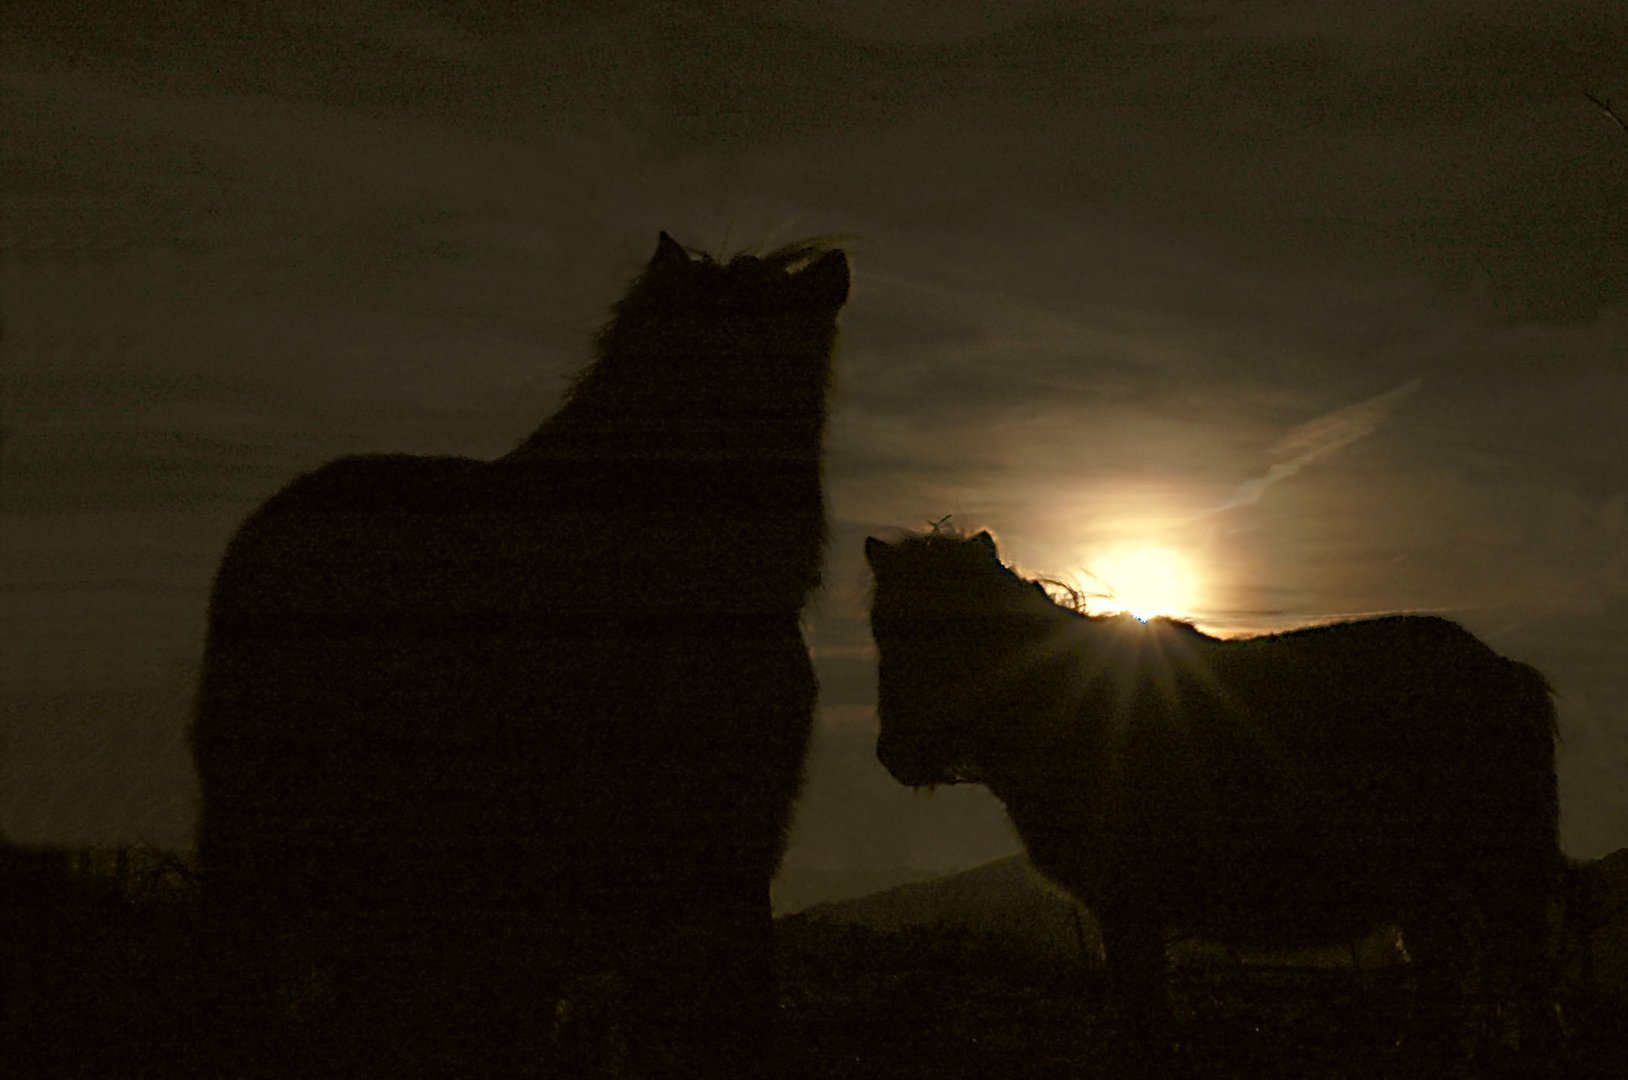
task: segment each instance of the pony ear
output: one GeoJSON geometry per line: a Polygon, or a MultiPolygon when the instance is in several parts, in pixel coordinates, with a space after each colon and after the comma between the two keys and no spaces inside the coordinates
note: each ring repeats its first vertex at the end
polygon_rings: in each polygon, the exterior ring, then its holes
{"type": "Polygon", "coordinates": [[[834,308],[841,307],[847,299],[850,286],[850,275],[845,253],[839,250],[833,250],[822,255],[797,274],[798,280],[819,305],[834,308]]]}
{"type": "Polygon", "coordinates": [[[650,269],[669,269],[687,264],[690,258],[685,250],[664,231],[660,231],[658,238],[657,248],[650,262],[650,269]]]}
{"type": "Polygon", "coordinates": [[[873,571],[877,569],[879,565],[886,557],[888,545],[884,542],[874,537],[866,536],[864,548],[867,562],[873,571]]]}
{"type": "Polygon", "coordinates": [[[995,540],[987,530],[983,530],[971,538],[972,542],[985,549],[990,556],[998,560],[999,555],[995,540]]]}

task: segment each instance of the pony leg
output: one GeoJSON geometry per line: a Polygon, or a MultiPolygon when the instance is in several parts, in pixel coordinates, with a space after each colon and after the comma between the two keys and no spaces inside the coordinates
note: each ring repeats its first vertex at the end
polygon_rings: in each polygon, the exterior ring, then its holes
{"type": "Polygon", "coordinates": [[[665,910],[644,909],[640,926],[630,929],[639,939],[623,952],[621,967],[627,987],[631,1060],[626,1075],[644,1080],[740,1080],[769,1074],[768,1059],[777,991],[773,966],[773,930],[767,880],[731,882],[732,887],[708,889],[686,897],[662,896],[665,910]]]}
{"type": "Polygon", "coordinates": [[[1491,1050],[1503,1061],[1487,1063],[1491,1069],[1506,1068],[1508,1076],[1543,1077],[1562,1051],[1563,1035],[1559,1012],[1557,963],[1547,952],[1549,932],[1546,894],[1531,890],[1520,895],[1495,897],[1485,905],[1486,925],[1480,952],[1487,975],[1484,991],[1490,998],[1489,1004],[1499,1014],[1497,1035],[1504,1047],[1491,1050]]]}
{"type": "Polygon", "coordinates": [[[1159,923],[1141,916],[1122,912],[1104,912],[1099,915],[1106,963],[1119,1026],[1133,1041],[1151,1047],[1168,1044],[1173,1022],[1165,987],[1166,951],[1163,930],[1159,923]]]}
{"type": "Polygon", "coordinates": [[[1472,935],[1466,922],[1477,913],[1464,902],[1443,901],[1402,921],[1403,938],[1413,966],[1414,997],[1405,1043],[1409,1057],[1428,1070],[1420,1075],[1462,1076],[1472,1055],[1471,1021],[1466,992],[1475,975],[1472,935]]]}

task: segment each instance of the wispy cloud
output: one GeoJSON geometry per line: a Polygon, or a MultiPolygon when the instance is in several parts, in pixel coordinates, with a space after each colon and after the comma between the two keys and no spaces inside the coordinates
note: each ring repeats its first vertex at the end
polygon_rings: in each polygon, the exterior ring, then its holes
{"type": "Polygon", "coordinates": [[[1327,457],[1374,432],[1388,419],[1401,402],[1421,385],[1421,380],[1416,378],[1385,392],[1328,413],[1295,427],[1274,445],[1270,452],[1272,463],[1264,474],[1245,481],[1222,503],[1208,512],[1214,514],[1257,503],[1270,486],[1297,473],[1306,466],[1327,457]]]}

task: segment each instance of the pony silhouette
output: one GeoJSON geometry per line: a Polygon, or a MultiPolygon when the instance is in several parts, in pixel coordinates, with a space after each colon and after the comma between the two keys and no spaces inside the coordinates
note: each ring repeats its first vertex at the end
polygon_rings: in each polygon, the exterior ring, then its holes
{"type": "Polygon", "coordinates": [[[850,285],[845,253],[813,242],[721,263],[689,253],[666,235],[597,338],[597,359],[572,385],[560,410],[510,453],[494,461],[391,455],[345,457],[298,478],[248,516],[227,547],[214,584],[192,746],[201,784],[200,871],[237,984],[243,1029],[314,1013],[293,1035],[276,1027],[256,1054],[303,1042],[301,1068],[468,1075],[588,1070],[555,1027],[576,988],[610,979],[623,1006],[633,1071],[669,1075],[742,1071],[773,1003],[769,892],[800,780],[817,687],[798,616],[818,580],[825,532],[821,459],[836,322],[850,285]]]}
{"type": "Polygon", "coordinates": [[[1219,640],[1183,622],[1083,614],[1054,602],[1042,586],[1004,566],[991,536],[934,532],[889,543],[870,537],[864,549],[875,580],[870,622],[879,653],[877,758],[904,785],[981,782],[1003,802],[1036,867],[1091,908],[1100,920],[1110,976],[1131,1031],[1168,1023],[1163,981],[1167,930],[1258,948],[1346,942],[1387,923],[1399,926],[1415,968],[1422,1046],[1440,1046],[1454,1060],[1474,1047],[1466,987],[1479,986],[1537,1053],[1553,1015],[1546,993],[1547,903],[1564,867],[1557,839],[1556,719],[1546,682],[1534,668],[1501,657],[1457,625],[1441,618],[1397,615],[1247,639],[1219,640]]]}

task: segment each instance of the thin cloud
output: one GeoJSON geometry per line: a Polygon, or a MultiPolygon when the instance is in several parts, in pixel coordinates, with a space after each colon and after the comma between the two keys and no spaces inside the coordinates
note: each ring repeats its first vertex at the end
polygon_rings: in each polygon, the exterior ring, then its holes
{"type": "Polygon", "coordinates": [[[1421,385],[1421,380],[1416,378],[1388,391],[1321,416],[1294,428],[1271,449],[1270,455],[1274,460],[1265,474],[1243,482],[1226,501],[1208,511],[1214,514],[1258,503],[1270,486],[1296,474],[1306,466],[1327,457],[1374,432],[1388,419],[1401,402],[1421,385]]]}

